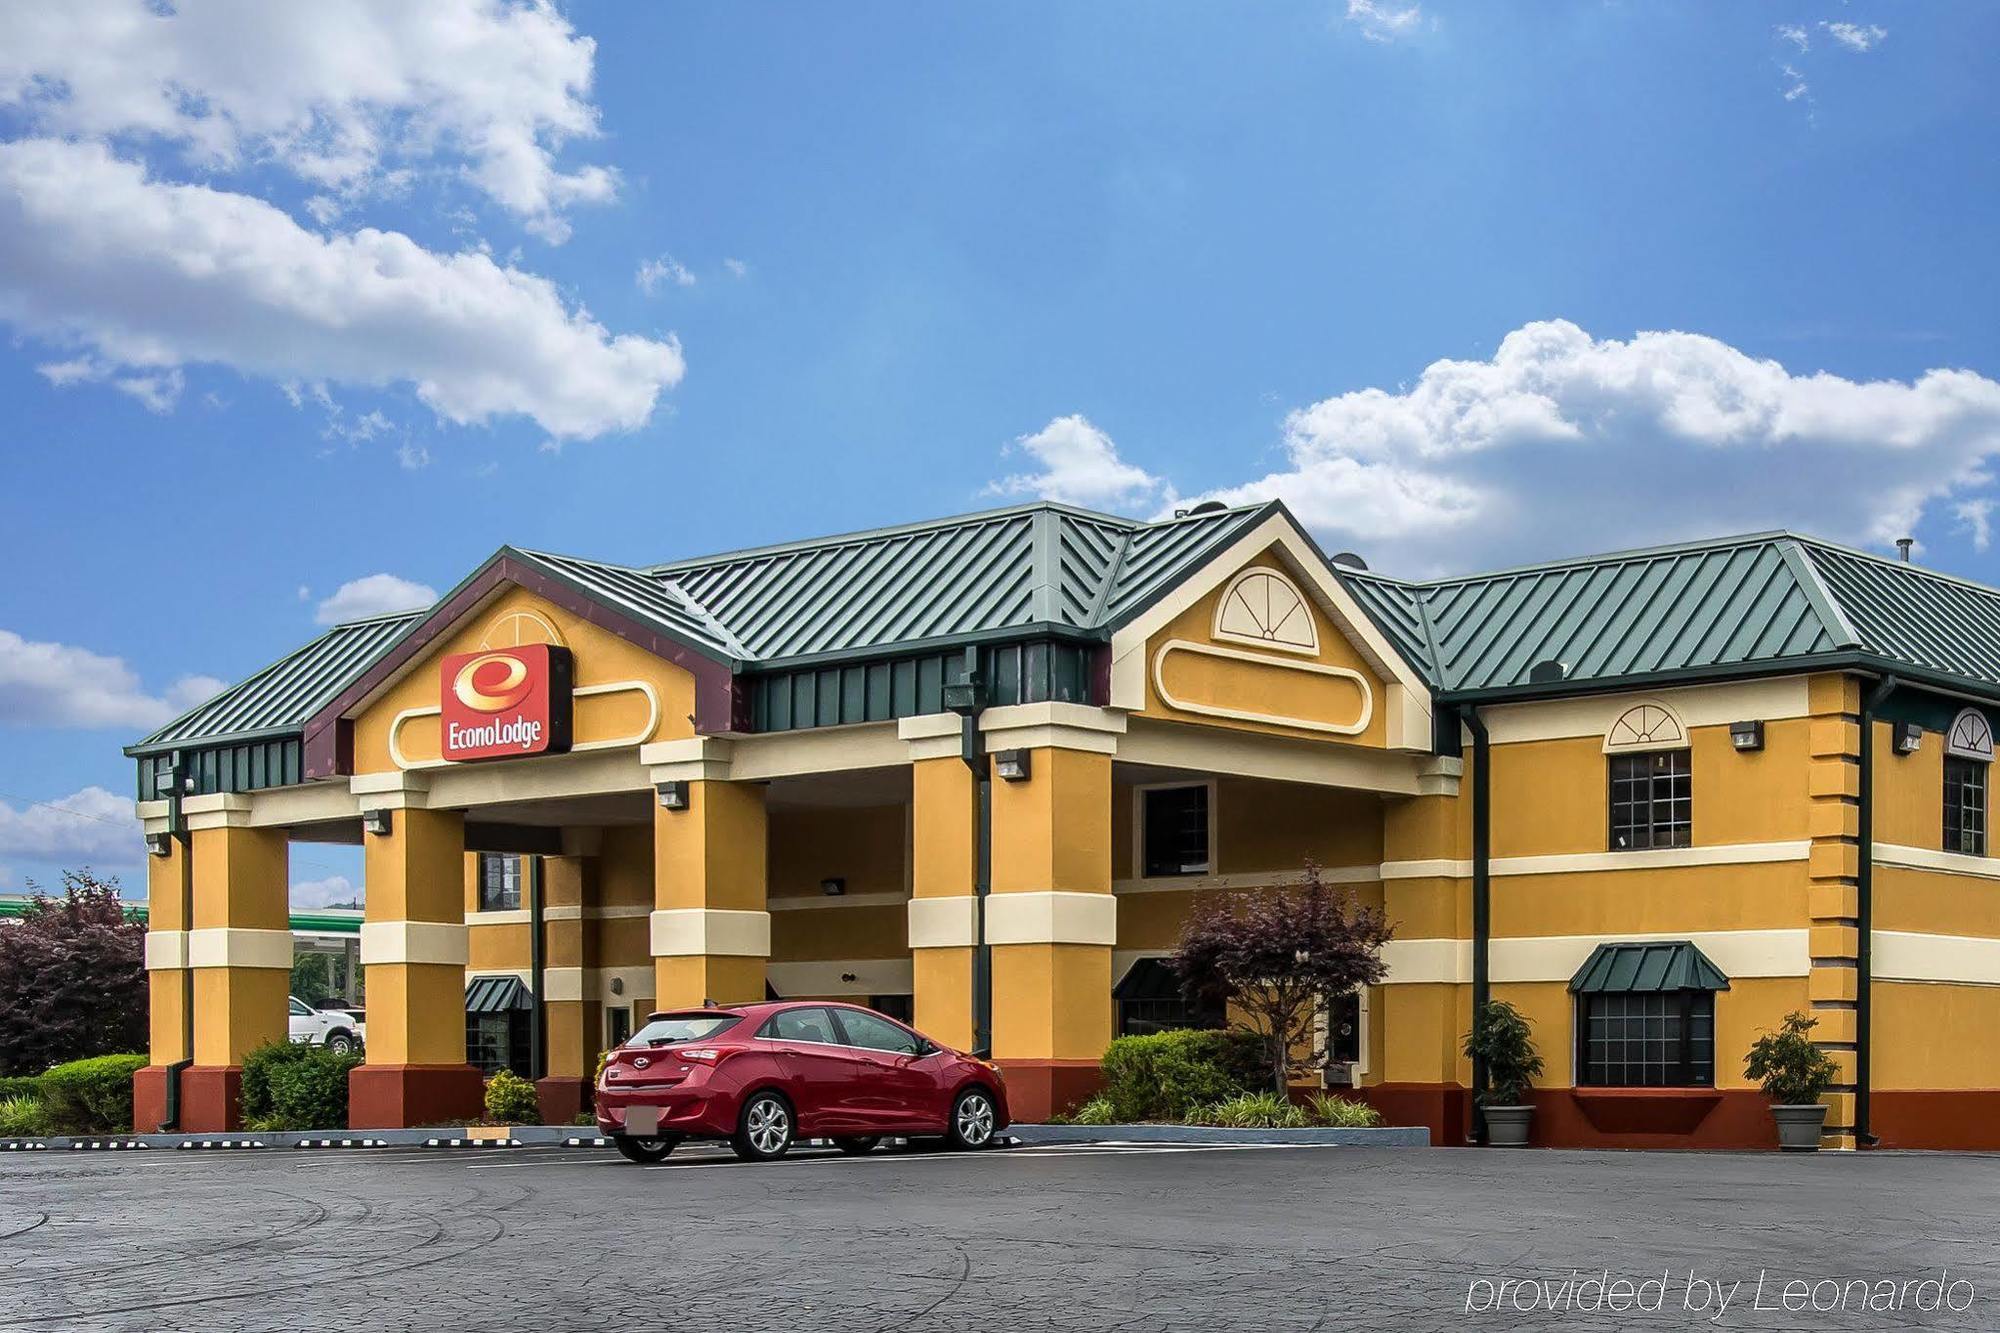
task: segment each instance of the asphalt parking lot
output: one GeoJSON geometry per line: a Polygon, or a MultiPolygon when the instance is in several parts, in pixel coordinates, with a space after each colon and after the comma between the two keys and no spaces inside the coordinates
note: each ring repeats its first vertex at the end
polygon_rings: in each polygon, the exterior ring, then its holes
{"type": "Polygon", "coordinates": [[[848,1158],[812,1152],[754,1167],[700,1147],[646,1169],[594,1148],[6,1154],[0,1164],[0,1327],[11,1329],[513,1329],[1154,1330],[1709,1329],[1996,1328],[2000,1316],[2000,1158],[1886,1154],[1857,1157],[1094,1145],[848,1158]],[[1835,1308],[1784,1310],[1783,1283],[1830,1277],[1898,1283],[1900,1309],[1835,1308]],[[1640,1305],[1615,1313],[1590,1281],[1630,1280],[1640,1305]],[[1710,1289],[1686,1281],[1741,1283],[1719,1320],[1710,1289]],[[1919,1310],[1941,1268],[1948,1309],[1919,1310]]]}

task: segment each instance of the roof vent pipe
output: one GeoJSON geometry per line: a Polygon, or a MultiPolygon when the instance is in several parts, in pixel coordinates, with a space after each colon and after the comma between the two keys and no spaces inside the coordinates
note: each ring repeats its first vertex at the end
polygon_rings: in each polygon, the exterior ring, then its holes
{"type": "Polygon", "coordinates": [[[1536,662],[1529,670],[1529,684],[1548,684],[1561,682],[1566,679],[1569,669],[1566,663],[1552,659],[1536,662]]]}
{"type": "Polygon", "coordinates": [[[1910,563],[1914,539],[1910,537],[1896,538],[1895,545],[1898,550],[1900,558],[1903,563],[1910,563]]]}

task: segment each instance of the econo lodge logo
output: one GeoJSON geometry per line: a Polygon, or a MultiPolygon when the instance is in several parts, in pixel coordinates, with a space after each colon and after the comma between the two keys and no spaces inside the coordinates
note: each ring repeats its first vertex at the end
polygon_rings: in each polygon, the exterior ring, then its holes
{"type": "Polygon", "coordinates": [[[573,667],[569,650],[546,643],[452,655],[440,663],[440,740],[443,759],[460,761],[567,751],[570,745],[573,667]]]}

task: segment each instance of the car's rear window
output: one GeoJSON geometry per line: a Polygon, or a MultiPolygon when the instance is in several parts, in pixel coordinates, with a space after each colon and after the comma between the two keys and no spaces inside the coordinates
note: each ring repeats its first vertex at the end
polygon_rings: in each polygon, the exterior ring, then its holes
{"type": "Polygon", "coordinates": [[[627,1040],[629,1046],[656,1045],[705,1039],[718,1035],[742,1021],[742,1016],[734,1013],[668,1015],[650,1020],[627,1040]]]}

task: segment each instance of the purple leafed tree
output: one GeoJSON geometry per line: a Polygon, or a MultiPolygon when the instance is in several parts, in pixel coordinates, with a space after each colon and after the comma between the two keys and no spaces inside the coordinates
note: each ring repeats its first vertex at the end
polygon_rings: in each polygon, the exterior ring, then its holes
{"type": "Polygon", "coordinates": [[[148,1032],[148,995],[143,960],[144,925],[128,920],[114,881],[100,880],[87,869],[63,873],[63,895],[52,897],[37,893],[23,917],[0,925],[0,1040],[0,1075],[37,1074],[53,1064],[98,1055],[146,1050],[148,1032]]]}
{"type": "Polygon", "coordinates": [[[1361,905],[1351,894],[1328,887],[1317,864],[1308,861],[1300,886],[1280,890],[1209,896],[1199,901],[1183,928],[1172,964],[1188,990],[1211,1000],[1227,1002],[1270,1046],[1274,1089],[1286,1093],[1292,1073],[1324,1061],[1325,1052],[1316,1021],[1322,1005],[1356,987],[1378,983],[1385,973],[1379,951],[1394,933],[1380,910],[1361,905]]]}

